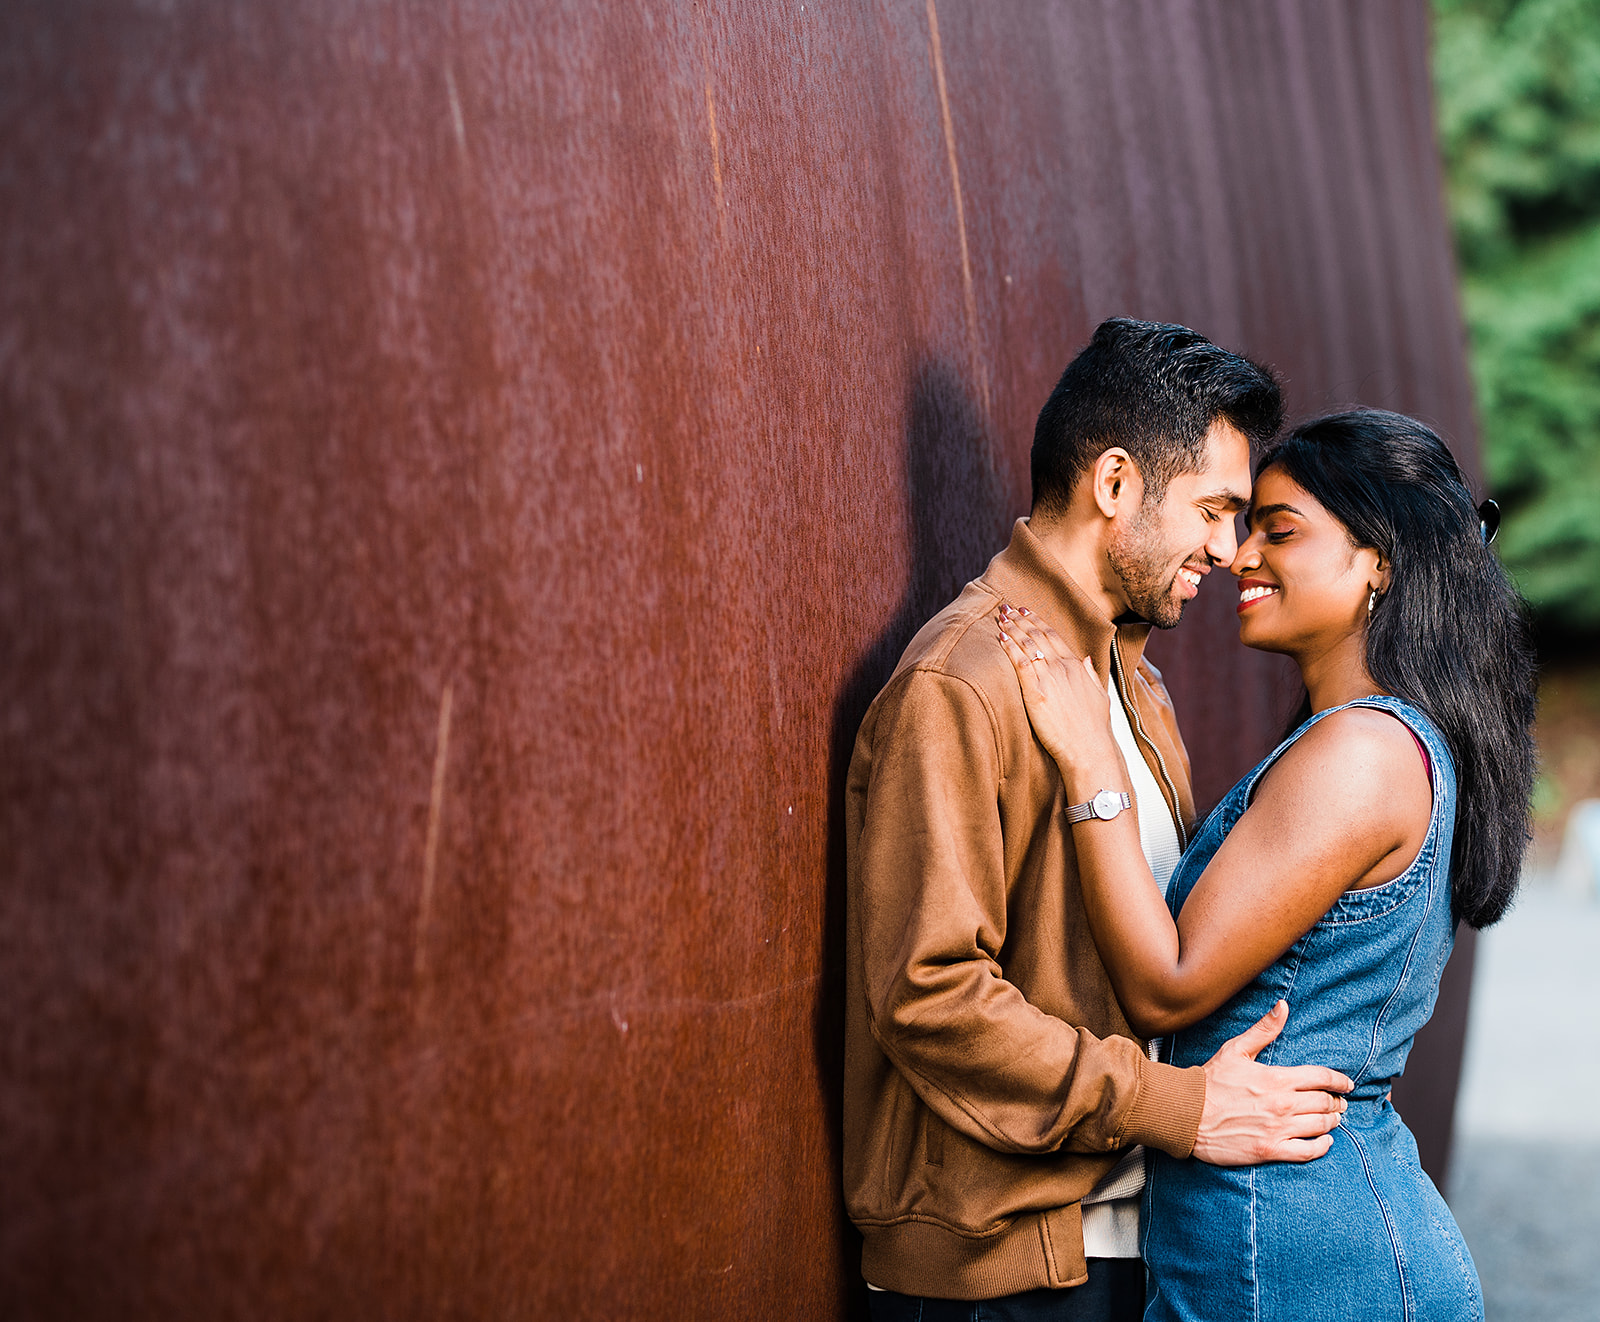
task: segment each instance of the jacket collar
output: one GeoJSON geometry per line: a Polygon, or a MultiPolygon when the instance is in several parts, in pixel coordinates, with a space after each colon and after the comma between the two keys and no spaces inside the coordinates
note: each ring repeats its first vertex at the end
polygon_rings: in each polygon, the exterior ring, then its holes
{"type": "Polygon", "coordinates": [[[1101,681],[1109,680],[1112,638],[1119,639],[1123,663],[1131,670],[1137,667],[1152,626],[1143,621],[1117,625],[1075,583],[1066,570],[1029,527],[1028,517],[1017,518],[1009,545],[992,559],[980,580],[1005,602],[1031,610],[1065,639],[1079,654],[1091,656],[1101,681]]]}

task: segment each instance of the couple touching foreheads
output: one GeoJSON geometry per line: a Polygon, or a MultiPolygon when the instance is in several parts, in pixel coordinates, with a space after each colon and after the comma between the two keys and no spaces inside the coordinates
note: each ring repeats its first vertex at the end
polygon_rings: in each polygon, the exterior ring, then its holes
{"type": "Polygon", "coordinates": [[[863,721],[848,776],[847,1048],[844,1105],[846,1203],[861,1234],[873,1319],[1364,1319],[1481,1319],[1473,1260],[1387,1094],[1432,1006],[1458,921],[1478,928],[1500,918],[1517,886],[1533,772],[1534,669],[1520,600],[1487,545],[1492,532],[1443,441],[1414,419],[1366,409],[1317,418],[1281,435],[1281,394],[1270,372],[1181,326],[1110,319],[1071,363],[1039,415],[1032,451],[1033,508],[986,570],[916,635],[863,721]],[[1307,696],[1284,741],[1197,824],[1184,745],[1161,677],[1142,654],[1150,629],[1176,626],[1188,600],[1236,586],[1241,643],[1293,659],[1307,696]]]}

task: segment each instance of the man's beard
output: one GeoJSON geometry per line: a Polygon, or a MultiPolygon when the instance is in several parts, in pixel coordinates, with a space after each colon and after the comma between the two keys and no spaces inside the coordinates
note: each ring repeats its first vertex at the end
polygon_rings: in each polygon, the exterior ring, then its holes
{"type": "Polygon", "coordinates": [[[1158,543],[1159,531],[1156,519],[1148,517],[1147,506],[1142,508],[1125,533],[1113,542],[1107,552],[1109,562],[1121,581],[1131,610],[1143,619],[1160,629],[1171,629],[1179,623],[1186,601],[1175,599],[1172,591],[1176,572],[1163,580],[1164,567],[1168,560],[1167,550],[1158,543]]]}

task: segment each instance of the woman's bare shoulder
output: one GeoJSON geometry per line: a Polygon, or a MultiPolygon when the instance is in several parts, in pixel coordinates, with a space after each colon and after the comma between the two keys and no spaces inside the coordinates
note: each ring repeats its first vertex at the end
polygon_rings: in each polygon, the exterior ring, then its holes
{"type": "Polygon", "coordinates": [[[1387,812],[1397,809],[1409,815],[1414,797],[1425,807],[1432,788],[1410,727],[1397,717],[1379,708],[1349,707],[1324,717],[1291,746],[1265,776],[1255,799],[1286,794],[1297,799],[1310,792],[1329,805],[1339,805],[1352,812],[1387,812]]]}

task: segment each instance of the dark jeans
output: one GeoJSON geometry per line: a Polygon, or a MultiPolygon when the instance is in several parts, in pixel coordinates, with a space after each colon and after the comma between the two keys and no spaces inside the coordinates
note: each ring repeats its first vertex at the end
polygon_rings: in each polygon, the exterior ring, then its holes
{"type": "Polygon", "coordinates": [[[868,1291],[871,1322],[1138,1322],[1144,1309],[1145,1276],[1142,1259],[1088,1259],[1089,1280],[1080,1286],[1057,1289],[1040,1289],[990,1300],[968,1301],[917,1298],[886,1291],[868,1291]]]}

